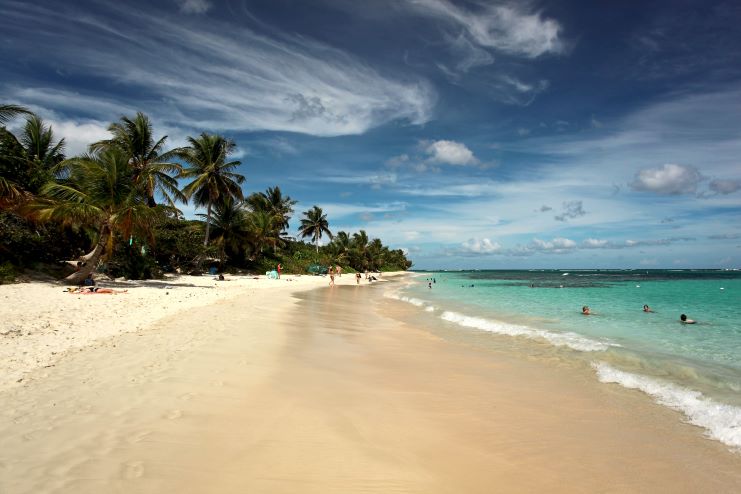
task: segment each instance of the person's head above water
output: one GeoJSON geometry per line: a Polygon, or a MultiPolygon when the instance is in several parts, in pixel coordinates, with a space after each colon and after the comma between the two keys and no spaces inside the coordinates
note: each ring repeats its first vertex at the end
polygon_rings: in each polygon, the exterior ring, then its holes
{"type": "Polygon", "coordinates": [[[689,324],[694,324],[697,322],[691,319],[688,319],[686,315],[685,314],[681,314],[680,316],[680,320],[682,323],[689,324]]]}
{"type": "Polygon", "coordinates": [[[582,309],[582,313],[585,314],[590,314],[590,308],[587,306],[583,306],[582,309]]]}

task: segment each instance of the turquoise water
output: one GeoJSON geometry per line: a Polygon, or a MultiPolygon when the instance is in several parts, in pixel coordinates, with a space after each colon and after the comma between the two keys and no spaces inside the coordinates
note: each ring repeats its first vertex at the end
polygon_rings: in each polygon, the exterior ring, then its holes
{"type": "Polygon", "coordinates": [[[682,411],[690,422],[705,428],[709,437],[741,449],[741,271],[658,270],[640,271],[550,271],[541,271],[480,271],[424,273],[395,298],[410,302],[462,331],[477,331],[546,343],[580,358],[588,358],[599,380],[641,390],[663,405],[682,411]],[[691,325],[680,324],[678,317],[683,313],[698,323],[691,325]],[[585,304],[591,308],[593,315],[585,316],[580,313],[585,304]],[[643,304],[648,304],[654,312],[642,312],[643,304]],[[431,289],[427,285],[434,278],[431,289]]]}

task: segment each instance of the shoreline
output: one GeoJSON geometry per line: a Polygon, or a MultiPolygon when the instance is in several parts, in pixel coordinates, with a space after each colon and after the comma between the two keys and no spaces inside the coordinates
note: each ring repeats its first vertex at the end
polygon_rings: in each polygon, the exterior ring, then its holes
{"type": "MultiPolygon", "coordinates": [[[[329,277],[285,274],[280,280],[272,280],[263,275],[228,276],[223,282],[210,275],[199,276],[183,275],[169,276],[161,280],[103,281],[99,286],[127,292],[111,294],[86,294],[68,293],[66,286],[52,282],[34,282],[0,285],[0,320],[4,321],[0,333],[0,392],[21,385],[41,369],[50,368],[71,352],[81,351],[124,333],[145,331],[159,321],[185,310],[211,305],[227,299],[251,295],[257,290],[280,290],[289,295],[295,292],[327,285],[329,277]]],[[[338,285],[354,283],[354,279],[347,275],[336,279],[338,285]]],[[[404,272],[385,273],[387,277],[402,276],[404,272]]]]}
{"type": "Polygon", "coordinates": [[[638,393],[602,385],[571,369],[455,344],[402,320],[413,315],[412,309],[383,298],[386,285],[330,290],[288,290],[286,282],[283,290],[254,289],[250,297],[224,297],[213,304],[165,317],[146,331],[124,333],[62,359],[53,370],[5,393],[0,434],[7,444],[0,456],[0,490],[15,492],[243,492],[491,492],[493,484],[503,491],[595,492],[717,492],[741,486],[741,460],[679,421],[675,412],[658,407],[638,393]]]}

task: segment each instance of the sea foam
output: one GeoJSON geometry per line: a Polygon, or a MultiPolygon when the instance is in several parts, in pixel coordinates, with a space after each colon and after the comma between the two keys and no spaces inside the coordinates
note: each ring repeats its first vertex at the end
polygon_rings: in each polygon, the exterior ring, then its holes
{"type": "Polygon", "coordinates": [[[674,384],[641,375],[625,372],[614,368],[602,362],[593,364],[599,380],[604,383],[616,383],[627,388],[639,390],[653,397],[656,402],[685,414],[689,423],[704,428],[708,437],[719,441],[737,450],[741,450],[741,408],[717,402],[705,396],[700,392],[684,388],[674,384]]]}
{"type": "Polygon", "coordinates": [[[540,329],[470,316],[450,311],[444,311],[440,317],[444,320],[466,327],[474,328],[502,335],[526,337],[532,339],[543,339],[556,346],[566,346],[574,350],[586,352],[604,351],[614,346],[620,346],[615,343],[594,340],[571,332],[558,333],[540,329]]]}

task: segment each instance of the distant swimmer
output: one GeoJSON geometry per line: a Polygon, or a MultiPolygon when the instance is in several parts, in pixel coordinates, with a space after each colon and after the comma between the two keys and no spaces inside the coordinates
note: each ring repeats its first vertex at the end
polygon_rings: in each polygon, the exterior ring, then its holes
{"type": "Polygon", "coordinates": [[[697,322],[694,320],[690,319],[689,320],[685,314],[681,314],[680,317],[680,322],[684,324],[694,324],[697,322]]]}
{"type": "Polygon", "coordinates": [[[582,309],[582,315],[591,315],[591,309],[587,306],[583,306],[582,309]]]}
{"type": "Polygon", "coordinates": [[[643,312],[653,312],[653,311],[649,306],[644,304],[643,308],[643,312]]]}

